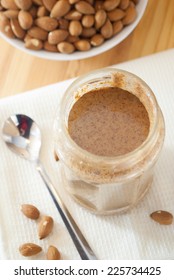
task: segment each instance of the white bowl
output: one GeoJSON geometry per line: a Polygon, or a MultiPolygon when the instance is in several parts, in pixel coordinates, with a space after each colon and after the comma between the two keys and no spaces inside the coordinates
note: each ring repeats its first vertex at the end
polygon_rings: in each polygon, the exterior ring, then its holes
{"type": "Polygon", "coordinates": [[[144,14],[147,4],[148,0],[140,0],[138,4],[136,5],[137,13],[137,17],[135,21],[131,24],[123,28],[123,30],[110,39],[106,41],[100,46],[91,48],[89,51],[77,51],[71,54],[54,53],[42,50],[38,51],[36,51],[30,50],[25,48],[23,41],[21,41],[17,39],[11,39],[7,37],[2,33],[0,31],[0,36],[6,41],[13,46],[25,52],[34,56],[46,59],[62,61],[78,60],[87,58],[95,56],[100,54],[112,48],[117,45],[127,37],[135,28],[144,14]]]}

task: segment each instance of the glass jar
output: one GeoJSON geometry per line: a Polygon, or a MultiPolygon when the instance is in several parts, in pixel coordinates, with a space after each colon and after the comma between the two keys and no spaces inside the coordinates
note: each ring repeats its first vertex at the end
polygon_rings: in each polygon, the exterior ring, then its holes
{"type": "Polygon", "coordinates": [[[65,187],[70,195],[79,203],[86,208],[97,214],[111,214],[127,210],[137,204],[145,194],[152,183],[154,168],[163,144],[165,132],[163,116],[156,99],[152,91],[144,81],[135,75],[126,71],[110,68],[106,68],[91,72],[75,80],[66,91],[58,109],[54,127],[54,135],[55,151],[60,160],[61,167],[62,183],[65,187]],[[148,113],[150,123],[149,134],[143,143],[137,148],[131,152],[120,156],[112,157],[101,156],[95,155],[81,148],[73,141],[68,132],[68,119],[69,113],[74,103],[84,94],[95,89],[105,88],[113,86],[118,87],[128,91],[138,97],[145,107],[148,113]]]}

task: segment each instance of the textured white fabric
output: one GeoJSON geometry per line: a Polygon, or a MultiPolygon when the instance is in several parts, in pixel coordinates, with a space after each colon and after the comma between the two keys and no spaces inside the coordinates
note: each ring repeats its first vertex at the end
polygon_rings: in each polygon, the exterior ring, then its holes
{"type": "MultiPolygon", "coordinates": [[[[174,49],[171,50],[135,60],[116,65],[117,68],[124,69],[136,74],[146,81],[154,92],[164,115],[166,126],[166,134],[164,146],[159,160],[155,170],[153,186],[143,200],[139,203],[137,207],[124,214],[111,216],[95,216],[74,202],[64,191],[59,175],[59,163],[55,162],[53,154],[53,143],[52,132],[53,122],[58,104],[65,90],[72,80],[67,81],[41,88],[16,96],[3,99],[0,100],[0,129],[7,117],[12,114],[19,113],[27,114],[39,124],[42,131],[42,135],[43,143],[41,153],[41,159],[47,171],[56,187],[61,190],[62,196],[70,211],[80,227],[99,259],[174,259],[174,223],[169,226],[162,226],[156,223],[149,218],[149,214],[154,211],[159,209],[168,210],[174,214],[174,113],[174,77],[174,49]]],[[[45,252],[50,244],[57,246],[61,252],[63,259],[79,259],[79,256],[64,226],[53,202],[46,188],[39,175],[32,164],[18,157],[8,150],[0,136],[0,259],[25,259],[18,253],[18,248],[22,243],[29,242],[33,242],[42,246],[44,252],[32,258],[35,259],[45,259],[45,252]],[[50,215],[54,218],[55,224],[53,232],[47,238],[40,241],[37,236],[37,231],[38,221],[33,221],[26,218],[20,211],[20,205],[24,203],[28,203],[36,205],[39,209],[42,215],[50,215]]]]}

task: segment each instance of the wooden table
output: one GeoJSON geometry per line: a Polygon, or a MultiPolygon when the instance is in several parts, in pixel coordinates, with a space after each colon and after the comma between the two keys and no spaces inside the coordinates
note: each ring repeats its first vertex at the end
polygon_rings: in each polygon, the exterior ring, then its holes
{"type": "Polygon", "coordinates": [[[60,81],[83,74],[91,70],[130,60],[174,47],[174,0],[149,0],[147,8],[143,17],[134,31],[122,42],[113,49],[95,57],[83,60],[66,62],[64,61],[51,61],[33,57],[14,48],[0,38],[0,98],[12,95],[60,81]]]}

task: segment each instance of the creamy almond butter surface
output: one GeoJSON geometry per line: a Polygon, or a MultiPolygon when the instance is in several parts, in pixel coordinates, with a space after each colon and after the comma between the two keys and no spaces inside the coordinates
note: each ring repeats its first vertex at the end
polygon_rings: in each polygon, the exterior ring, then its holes
{"type": "Polygon", "coordinates": [[[148,114],[144,106],[136,96],[129,92],[119,88],[113,87],[110,87],[88,92],[78,99],[71,109],[68,120],[68,130],[71,137],[80,147],[95,155],[112,157],[126,154],[134,150],[142,144],[148,136],[150,124],[148,114]]]}

